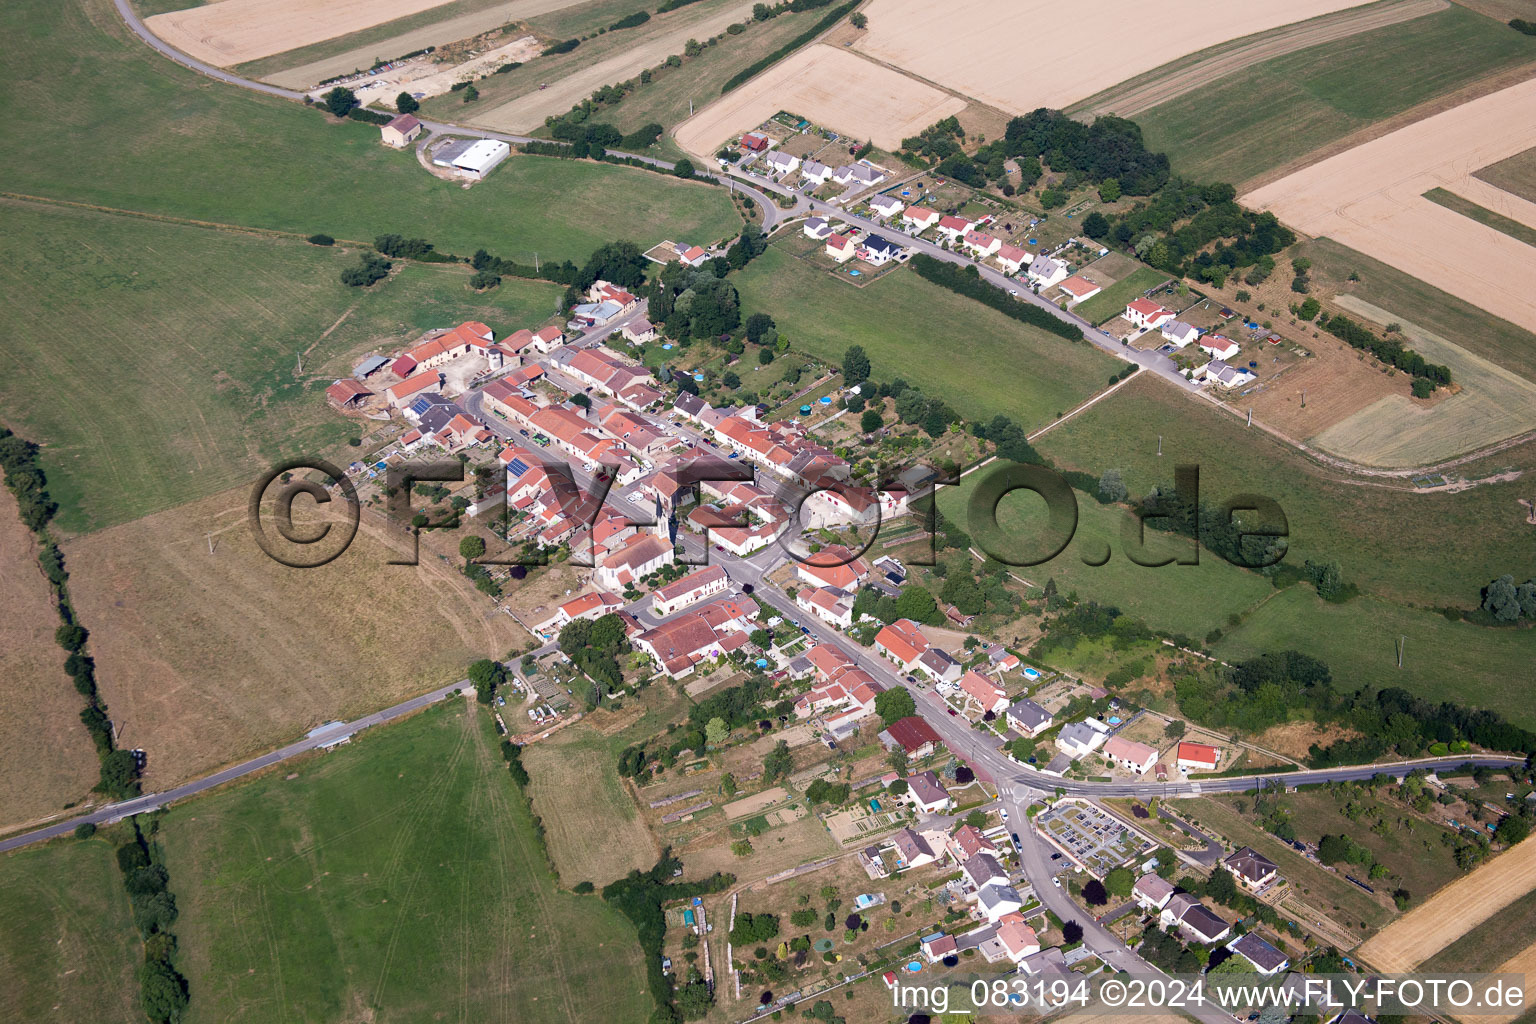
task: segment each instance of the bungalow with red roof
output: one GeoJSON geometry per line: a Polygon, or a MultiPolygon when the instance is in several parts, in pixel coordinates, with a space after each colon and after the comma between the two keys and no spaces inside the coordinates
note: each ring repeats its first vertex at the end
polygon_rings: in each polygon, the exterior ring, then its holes
{"type": "Polygon", "coordinates": [[[748,132],[743,135],[741,141],[743,148],[753,152],[760,152],[769,148],[770,141],[767,136],[759,132],[748,132]]]}
{"type": "Polygon", "coordinates": [[[1034,929],[1028,925],[1021,922],[1011,922],[1000,925],[995,936],[1009,958],[1017,964],[1025,958],[1040,951],[1041,947],[1034,929]]]}
{"type": "Polygon", "coordinates": [[[1066,294],[1070,306],[1098,294],[1103,288],[1098,284],[1078,275],[1074,275],[1061,282],[1060,287],[1061,291],[1066,294]]]}
{"type": "Polygon", "coordinates": [[[1126,307],[1124,314],[1125,319],[1135,326],[1148,330],[1157,328],[1163,323],[1174,318],[1175,312],[1165,308],[1153,300],[1143,297],[1131,301],[1126,307]]]}
{"type": "Polygon", "coordinates": [[[548,326],[532,334],[528,347],[540,353],[547,354],[564,344],[564,334],[557,326],[548,326]]]}
{"type": "Polygon", "coordinates": [[[937,224],[940,219],[940,214],[933,210],[923,207],[914,205],[906,208],[901,217],[904,226],[914,233],[918,233],[937,224]]]}
{"type": "Polygon", "coordinates": [[[841,234],[833,234],[828,237],[825,247],[826,254],[832,258],[838,263],[842,263],[853,257],[857,248],[852,238],[841,234]]]}
{"type": "Polygon", "coordinates": [[[998,851],[996,845],[974,826],[966,824],[960,827],[949,839],[949,853],[958,865],[976,856],[985,853],[995,857],[998,851]]]}
{"type": "Polygon", "coordinates": [[[1191,742],[1179,742],[1177,749],[1177,767],[1183,771],[1213,771],[1217,768],[1220,752],[1215,746],[1191,742]]]}
{"type": "Polygon", "coordinates": [[[947,956],[953,955],[957,952],[958,946],[954,936],[942,933],[935,933],[922,938],[920,945],[921,950],[925,958],[931,963],[937,963],[947,956]]]}

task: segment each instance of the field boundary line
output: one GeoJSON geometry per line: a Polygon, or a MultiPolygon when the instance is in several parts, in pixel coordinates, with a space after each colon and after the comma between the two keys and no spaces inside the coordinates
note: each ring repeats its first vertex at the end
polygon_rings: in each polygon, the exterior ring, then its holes
{"type": "MultiPolygon", "coordinates": [[[[135,218],[165,223],[268,237],[307,241],[307,236],[301,233],[220,222],[208,221],[76,201],[0,190],[0,199],[83,210],[111,215],[135,218]]],[[[346,239],[335,239],[337,244],[371,247],[371,243],[346,239]]]]}

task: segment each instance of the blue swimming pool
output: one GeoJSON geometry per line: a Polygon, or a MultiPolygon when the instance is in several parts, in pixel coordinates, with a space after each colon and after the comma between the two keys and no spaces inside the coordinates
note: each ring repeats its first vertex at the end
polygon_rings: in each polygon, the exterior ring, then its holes
{"type": "Polygon", "coordinates": [[[868,804],[873,812],[880,812],[880,804],[878,799],[871,799],[868,804]]]}

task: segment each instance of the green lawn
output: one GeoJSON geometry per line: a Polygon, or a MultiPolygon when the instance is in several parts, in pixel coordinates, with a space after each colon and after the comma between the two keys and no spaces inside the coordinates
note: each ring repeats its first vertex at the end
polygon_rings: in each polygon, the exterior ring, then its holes
{"type": "Polygon", "coordinates": [[[1536,58],[1536,38],[1524,36],[1493,19],[1455,4],[1442,11],[1263,61],[1135,116],[1151,149],[1167,152],[1176,171],[1199,179],[1243,182],[1363,127],[1513,65],[1536,58]]]}
{"type": "MultiPolygon", "coordinates": [[[[1127,510],[1101,505],[1090,497],[1077,492],[1078,519],[1074,539],[1063,552],[1045,564],[1013,570],[1038,587],[1053,577],[1060,592],[1112,605],[1158,629],[1181,633],[1198,640],[1213,628],[1226,626],[1228,615],[1246,609],[1273,592],[1270,582],[1256,574],[1233,566],[1208,551],[1201,551],[1198,565],[1139,566],[1128,559],[1121,534],[1122,524],[1133,519],[1127,510]],[[1107,563],[1097,566],[1085,565],[1083,558],[1099,561],[1106,550],[1113,552],[1107,563]]],[[[947,517],[961,524],[978,544],[991,544],[1000,556],[1011,546],[1022,552],[1049,534],[1044,501],[1029,491],[1018,491],[1004,498],[997,509],[997,541],[988,540],[988,526],[983,509],[973,513],[970,503],[987,469],[969,475],[960,486],[939,490],[940,507],[947,517]]],[[[1188,540],[1148,531],[1147,549],[1151,555],[1180,556],[1190,548],[1188,540]]]]}
{"type": "Polygon", "coordinates": [[[6,909],[0,929],[0,971],[5,995],[4,1018],[16,1021],[142,1022],[135,971],[144,955],[111,845],[104,837],[88,841],[60,840],[0,857],[0,905],[6,909]]]}
{"type": "MultiPolygon", "coordinates": [[[[859,289],[772,247],[732,279],[740,290],[744,310],[770,312],[793,347],[838,365],[850,344],[862,345],[872,361],[874,378],[885,382],[900,376],[932,396],[941,398],[968,420],[978,420],[1005,413],[1029,431],[1040,428],[1102,388],[1122,364],[1084,342],[1077,344],[1015,321],[979,303],[932,284],[903,268],[859,289]]],[[[752,374],[742,374],[745,385],[755,387],[752,374]]],[[[779,378],[771,366],[765,372],[779,378]]]]}
{"type": "Polygon", "coordinates": [[[460,699],[360,736],[351,745],[296,765],[296,780],[279,773],[173,808],[161,827],[167,861],[179,903],[180,964],[193,993],[188,1022],[497,1020],[580,1022],[642,1020],[651,1006],[633,927],[594,896],[575,896],[554,887],[525,802],[506,775],[489,716],[460,699]]]}
{"type": "Polygon", "coordinates": [[[1325,604],[1307,586],[1296,586],[1277,595],[1222,638],[1213,651],[1230,662],[1268,651],[1296,649],[1327,661],[1339,688],[1351,691],[1363,685],[1396,686],[1428,698],[1499,711],[1510,721],[1528,728],[1536,727],[1536,710],[1530,702],[1530,666],[1536,659],[1536,630],[1485,627],[1448,620],[1436,612],[1410,608],[1363,596],[1342,605],[1325,604]],[[1396,649],[1400,637],[1406,637],[1403,668],[1396,668],[1396,649]]]}
{"type": "MultiPolygon", "coordinates": [[[[1528,549],[1531,530],[1516,499],[1528,497],[1529,487],[1523,479],[1477,486],[1460,492],[1419,493],[1366,485],[1319,468],[1282,443],[1153,379],[1143,376],[1039,439],[1035,447],[1065,466],[1097,474],[1108,468],[1120,469],[1132,495],[1143,495],[1159,484],[1171,483],[1177,463],[1199,465],[1201,499],[1215,504],[1242,493],[1259,493],[1277,500],[1288,519],[1290,563],[1299,565],[1306,559],[1339,561],[1345,577],[1365,590],[1393,601],[1431,606],[1473,607],[1484,584],[1504,572],[1517,572],[1509,553],[1528,549]],[[1445,557],[1447,543],[1454,546],[1455,558],[1445,557]]],[[[1536,469],[1536,455],[1527,446],[1458,469],[1472,479],[1508,469],[1536,469]]]]}
{"type": "Polygon", "coordinates": [[[36,203],[5,201],[0,256],[11,270],[9,344],[0,347],[0,406],[9,427],[45,445],[45,463],[63,527],[76,533],[97,529],[248,482],[278,459],[338,453],[360,427],[328,409],[322,389],[356,363],[352,356],[404,343],[422,330],[479,318],[501,334],[544,322],[560,297],[558,286],[507,279],[489,294],[477,295],[466,287],[468,267],[409,266],[369,290],[340,285],[338,273],[357,256],[284,238],[223,231],[36,203]],[[307,350],[303,375],[298,374],[296,353],[307,350]]]}
{"type": "Polygon", "coordinates": [[[9,97],[10,143],[0,157],[0,175],[9,191],[211,221],[364,240],[389,232],[427,237],[444,250],[468,253],[481,246],[508,257],[581,260],[602,242],[625,236],[647,245],[665,237],[715,240],[739,231],[740,221],[725,191],[632,168],[516,155],[486,181],[469,189],[428,175],[411,154],[381,147],[376,127],[356,122],[333,123],[317,111],[209,81],[160,57],[127,32],[106,0],[61,5],[25,0],[0,10],[0,27],[19,44],[0,68],[0,91],[9,97]]]}
{"type": "Polygon", "coordinates": [[[1128,276],[1074,307],[1075,312],[1092,323],[1100,324],[1122,314],[1128,303],[1168,280],[1169,274],[1144,266],[1136,269],[1128,276]]]}
{"type": "Polygon", "coordinates": [[[655,16],[656,0],[588,0],[586,2],[564,7],[529,19],[530,26],[554,39],[564,39],[605,29],[624,16],[643,10],[655,16]]]}

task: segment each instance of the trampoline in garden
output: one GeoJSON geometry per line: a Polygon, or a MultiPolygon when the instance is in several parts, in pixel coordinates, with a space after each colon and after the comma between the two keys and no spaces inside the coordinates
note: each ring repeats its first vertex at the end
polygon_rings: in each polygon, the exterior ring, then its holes
{"type": "Polygon", "coordinates": [[[814,949],[818,952],[828,952],[833,948],[834,944],[831,939],[822,938],[814,942],[814,949]]]}

